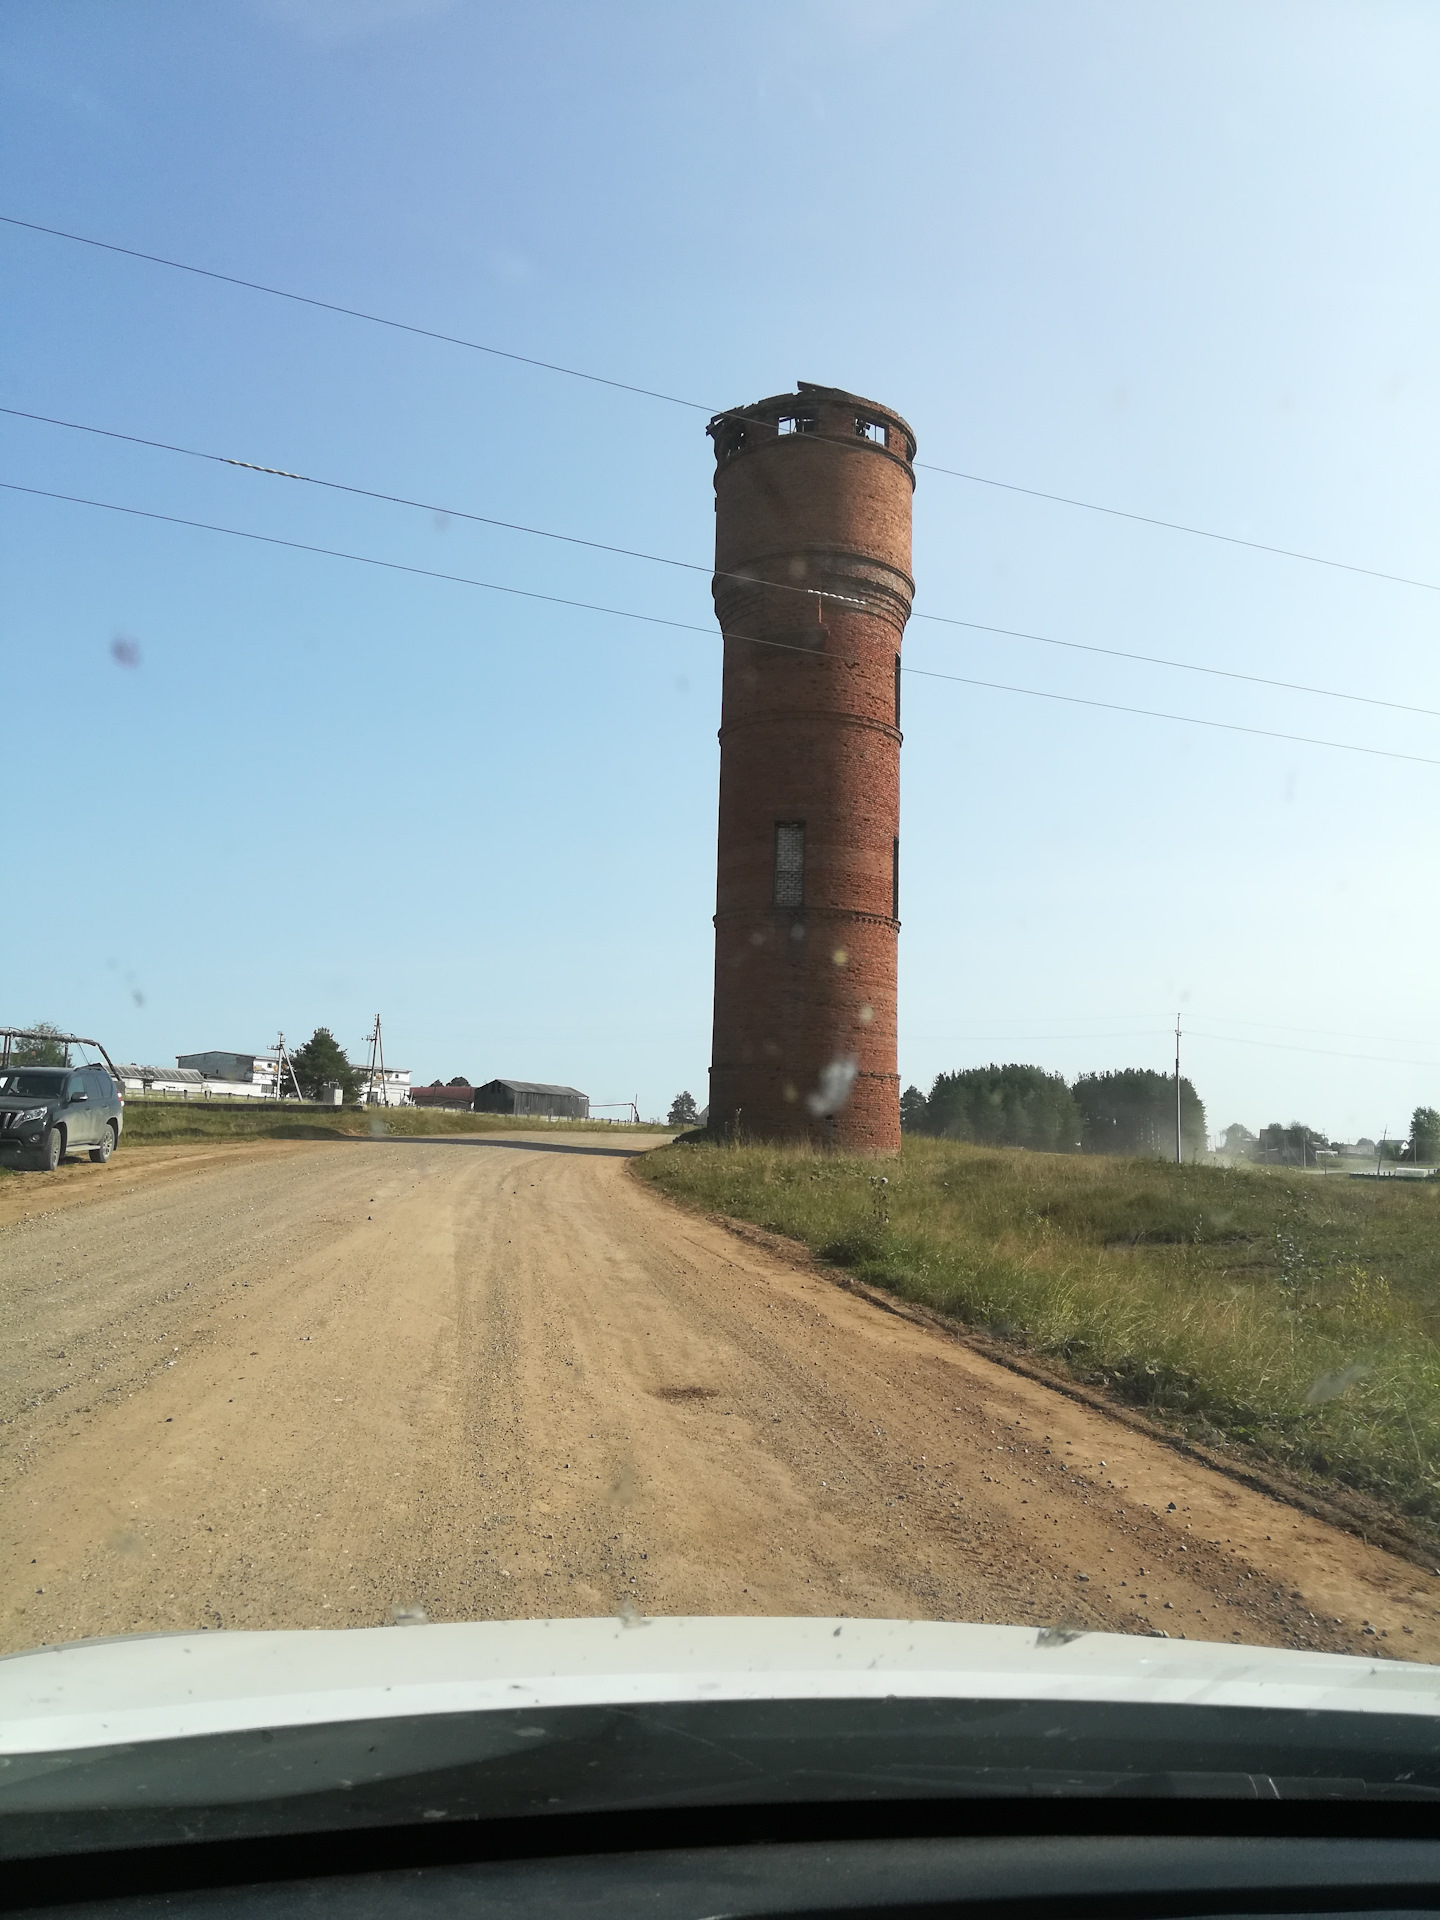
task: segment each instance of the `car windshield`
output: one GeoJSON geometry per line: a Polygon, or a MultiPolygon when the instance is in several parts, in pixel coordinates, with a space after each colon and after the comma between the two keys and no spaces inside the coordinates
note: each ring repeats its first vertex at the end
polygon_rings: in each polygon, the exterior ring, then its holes
{"type": "MultiPolygon", "coordinates": [[[[1428,868],[1440,792],[1440,6],[1385,0],[1258,6],[1111,0],[728,0],[724,6],[439,0],[251,0],[229,7],[10,0],[0,69],[4,386],[6,888],[0,1087],[0,1656],[156,1635],[145,1687],[214,1640],[235,1654],[207,1683],[278,1701],[246,1663],[271,1648],[303,1697],[307,1659],[269,1634],[347,1650],[532,1622],[614,1628],[593,1694],[642,1669],[663,1690],[659,1622],[747,1623],[744,1670],[778,1699],[792,1624],[824,1622],[820,1668],[858,1624],[909,1622],[963,1633],[945,1658],[1038,1686],[1112,1639],[1133,1659],[1246,1660],[1259,1714],[1289,1660],[1401,1673],[1429,1726],[1440,1633],[1440,901],[1428,868]]],[[[1335,1729],[1320,1721],[1313,1777],[1398,1784],[1335,1729]]],[[[1186,1771],[1155,1725],[1183,1700],[1147,1695],[1144,1750],[1186,1771]]],[[[1246,1772],[1215,1730],[1192,1774],[1246,1772]]],[[[1295,1754],[1257,1743],[1251,1772],[1299,1778],[1295,1754]]],[[[1086,1734],[1067,1719],[1061,1779],[1084,1773],[1086,1734]]],[[[1112,1706],[1154,1668],[1105,1670],[1112,1706]]]]}
{"type": "Polygon", "coordinates": [[[23,1097],[31,1096],[49,1099],[63,1093],[68,1082],[67,1073],[31,1069],[13,1070],[0,1070],[0,1095],[23,1097]]]}

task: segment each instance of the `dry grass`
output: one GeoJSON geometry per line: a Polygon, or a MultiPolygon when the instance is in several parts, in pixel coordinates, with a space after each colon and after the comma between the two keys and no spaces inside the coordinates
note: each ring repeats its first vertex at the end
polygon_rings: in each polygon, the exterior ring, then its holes
{"type": "Polygon", "coordinates": [[[635,1171],[678,1199],[778,1231],[889,1290],[1014,1343],[1213,1442],[1238,1441],[1305,1477],[1357,1487],[1431,1526],[1440,1524],[1440,1187],[1082,1156],[1052,1156],[911,1138],[896,1162],[849,1161],[765,1146],[678,1145],[647,1156],[635,1171]]]}
{"type": "Polygon", "coordinates": [[[545,1130],[560,1133],[579,1131],[654,1135],[661,1130],[599,1121],[539,1121],[458,1111],[416,1108],[362,1109],[352,1107],[333,1109],[265,1101],[230,1104],[131,1099],[126,1102],[123,1144],[168,1143],[194,1140],[337,1139],[382,1135],[405,1137],[545,1130]]]}

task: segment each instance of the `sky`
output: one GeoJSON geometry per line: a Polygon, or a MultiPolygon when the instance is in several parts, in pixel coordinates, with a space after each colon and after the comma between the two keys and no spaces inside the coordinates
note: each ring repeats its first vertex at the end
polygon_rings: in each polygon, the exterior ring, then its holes
{"type": "Polygon", "coordinates": [[[1440,791],[1440,13],[1430,4],[1048,4],[1046,0],[482,5],[463,0],[8,1],[0,31],[0,213],[502,349],[510,359],[1,224],[0,405],[425,502],[419,510],[0,414],[0,478],[17,485],[395,563],[408,573],[18,491],[2,494],[7,929],[0,1016],[98,1034],[116,1060],[256,1048],[327,1025],[355,1057],[378,1011],[389,1061],[431,1078],[555,1080],[660,1115],[680,1088],[707,1097],[720,653],[708,592],[714,517],[706,413],[815,380],[896,407],[917,429],[916,614],[906,638],[900,1068],[905,1083],[997,1059],[1066,1073],[1172,1064],[1174,1021],[1212,1129],[1300,1119],[1340,1138],[1403,1132],[1416,1104],[1440,1105],[1439,898],[1428,864],[1440,791]],[[1025,487],[1431,584],[1402,584],[1008,491],[1025,487]],[[671,568],[455,519],[451,508],[691,562],[671,568]]]}

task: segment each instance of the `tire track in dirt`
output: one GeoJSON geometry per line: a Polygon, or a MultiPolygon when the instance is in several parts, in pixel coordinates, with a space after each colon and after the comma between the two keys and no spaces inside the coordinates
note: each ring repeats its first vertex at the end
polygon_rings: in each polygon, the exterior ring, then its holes
{"type": "Polygon", "coordinates": [[[0,1269],[8,1340],[0,1359],[0,1604],[6,1648],[137,1629],[360,1625],[421,1612],[436,1619],[642,1612],[851,1614],[1004,1620],[1440,1658],[1440,1579],[1171,1450],[1156,1439],[844,1288],[819,1269],[674,1209],[624,1173],[636,1146],[595,1135],[289,1143],[193,1151],[132,1149],[60,1188],[9,1182],[0,1198],[0,1269]]]}

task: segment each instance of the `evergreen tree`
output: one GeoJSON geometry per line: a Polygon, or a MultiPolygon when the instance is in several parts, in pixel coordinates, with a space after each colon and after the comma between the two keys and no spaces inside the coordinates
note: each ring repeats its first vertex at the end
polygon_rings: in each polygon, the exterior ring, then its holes
{"type": "MultiPolygon", "coordinates": [[[[1083,1142],[1087,1151],[1131,1155],[1152,1155],[1175,1158],[1175,1083],[1172,1076],[1147,1069],[1130,1069],[1082,1076],[1075,1082],[1074,1095],[1083,1119],[1083,1142]]],[[[1206,1151],[1205,1110],[1188,1078],[1180,1078],[1182,1151],[1185,1159],[1196,1159],[1206,1151]]]]}
{"type": "Polygon", "coordinates": [[[1413,1163],[1433,1165],[1440,1161],[1440,1112],[1431,1107],[1417,1107],[1412,1117],[1409,1156],[1413,1163]]]}
{"type": "Polygon", "coordinates": [[[695,1128],[699,1123],[699,1114],[694,1097],[687,1090],[676,1095],[672,1102],[667,1117],[667,1124],[673,1127],[686,1128],[695,1128]]]}
{"type": "Polygon", "coordinates": [[[1074,1150],[1081,1141],[1081,1114],[1063,1077],[1032,1065],[992,1065],[937,1076],[925,1105],[924,1130],[948,1138],[1052,1152],[1074,1150]]]}
{"type": "Polygon", "coordinates": [[[355,1101],[358,1096],[358,1076],[329,1029],[322,1027],[316,1029],[310,1040],[292,1055],[294,1070],[302,1095],[308,1099],[317,1099],[324,1085],[337,1085],[342,1088],[346,1101],[355,1101]]]}
{"type": "Polygon", "coordinates": [[[902,1132],[921,1133],[928,1131],[928,1104],[925,1096],[916,1086],[912,1085],[902,1093],[900,1100],[900,1120],[902,1132]]]}

